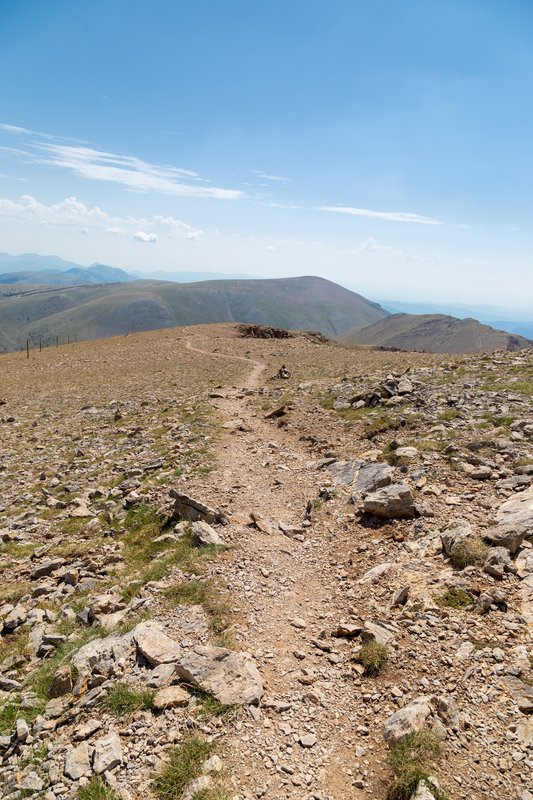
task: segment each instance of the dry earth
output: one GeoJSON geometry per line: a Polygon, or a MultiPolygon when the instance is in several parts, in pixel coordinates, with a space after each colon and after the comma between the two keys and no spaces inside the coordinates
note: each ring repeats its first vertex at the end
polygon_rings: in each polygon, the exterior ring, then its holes
{"type": "Polygon", "coordinates": [[[19,354],[0,357],[1,388],[0,601],[0,753],[4,796],[111,800],[115,798],[355,800],[411,797],[418,781],[400,788],[388,762],[395,743],[429,729],[441,744],[424,773],[437,777],[441,790],[420,784],[416,798],[532,800],[533,461],[532,354],[525,351],[474,357],[379,352],[345,347],[300,334],[288,340],[240,338],[232,325],[212,325],[148,333],[32,353],[29,362],[19,354]],[[162,781],[189,742],[211,742],[222,762],[202,760],[185,783],[162,781]],[[359,653],[363,642],[377,642],[388,659],[376,675],[365,674],[359,653]],[[208,528],[186,520],[192,507],[168,496],[171,489],[202,502],[208,528]],[[214,544],[199,547],[194,537],[201,528],[214,544]],[[291,377],[273,378],[283,362],[291,377]]]}

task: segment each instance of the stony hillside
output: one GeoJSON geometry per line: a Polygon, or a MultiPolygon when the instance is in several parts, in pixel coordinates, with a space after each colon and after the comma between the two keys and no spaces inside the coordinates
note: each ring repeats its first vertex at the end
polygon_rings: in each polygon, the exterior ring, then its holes
{"type": "Polygon", "coordinates": [[[232,324],[161,331],[22,354],[0,356],[0,429],[2,433],[0,516],[0,769],[2,797],[92,800],[460,800],[532,800],[533,436],[531,351],[462,357],[355,349],[303,335],[282,339],[247,338],[232,324]]]}
{"type": "Polygon", "coordinates": [[[207,281],[188,284],[179,284],[167,281],[139,281],[109,285],[23,291],[15,296],[11,289],[0,294],[0,348],[10,350],[24,347],[27,337],[33,345],[40,339],[45,343],[53,343],[58,335],[62,341],[92,339],[175,326],[217,322],[243,322],[267,324],[290,329],[314,329],[332,337],[355,327],[365,327],[388,314],[380,306],[336,284],[318,277],[301,277],[284,279],[207,281]]]}
{"type": "Polygon", "coordinates": [[[407,350],[441,353],[488,353],[497,350],[513,351],[525,348],[533,348],[533,341],[518,335],[496,330],[471,318],[463,319],[441,314],[394,314],[365,328],[344,333],[340,338],[347,343],[397,348],[407,350]]]}

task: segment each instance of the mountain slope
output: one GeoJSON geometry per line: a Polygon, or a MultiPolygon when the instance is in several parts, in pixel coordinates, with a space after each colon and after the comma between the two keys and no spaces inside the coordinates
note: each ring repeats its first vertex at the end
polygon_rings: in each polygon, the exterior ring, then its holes
{"type": "Polygon", "coordinates": [[[95,264],[87,268],[75,266],[66,270],[52,269],[30,270],[21,270],[0,274],[0,284],[20,285],[32,285],[75,286],[87,284],[128,282],[134,280],[133,276],[120,269],[100,264],[95,264]]]}
{"type": "Polygon", "coordinates": [[[409,314],[396,314],[378,321],[363,330],[354,330],[343,334],[340,338],[347,343],[399,348],[403,350],[411,350],[441,353],[477,353],[492,352],[499,349],[511,351],[523,348],[533,348],[533,341],[526,338],[494,329],[471,318],[462,319],[440,314],[413,315],[409,314]]]}
{"type": "Polygon", "coordinates": [[[55,289],[33,288],[14,296],[0,296],[0,347],[10,349],[22,347],[27,337],[35,343],[40,336],[45,343],[55,341],[56,336],[83,339],[91,339],[168,327],[215,322],[244,322],[268,324],[291,329],[314,329],[334,338],[351,329],[364,327],[388,315],[380,306],[355,293],[324,279],[316,277],[261,280],[209,281],[190,284],[156,281],[136,281],[128,283],[55,289]]]}

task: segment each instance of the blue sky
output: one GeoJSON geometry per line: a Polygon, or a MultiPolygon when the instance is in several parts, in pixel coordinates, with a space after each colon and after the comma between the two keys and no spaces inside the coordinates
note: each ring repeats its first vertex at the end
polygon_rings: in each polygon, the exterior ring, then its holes
{"type": "Polygon", "coordinates": [[[404,0],[166,0],[75,3],[70,0],[0,0],[0,251],[55,254],[84,264],[99,261],[134,270],[205,270],[273,277],[317,273],[373,297],[533,307],[533,157],[533,4],[516,0],[404,0]]]}

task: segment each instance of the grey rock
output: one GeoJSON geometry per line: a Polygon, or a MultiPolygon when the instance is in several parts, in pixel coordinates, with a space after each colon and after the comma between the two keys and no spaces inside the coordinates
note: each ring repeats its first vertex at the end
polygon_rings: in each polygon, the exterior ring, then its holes
{"type": "Polygon", "coordinates": [[[361,635],[362,642],[375,642],[385,646],[391,643],[394,638],[394,632],[392,631],[382,623],[369,621],[365,621],[361,635]]]}
{"type": "Polygon", "coordinates": [[[178,519],[192,521],[203,520],[209,524],[217,523],[227,524],[227,520],[224,515],[201,502],[175,489],[171,489],[169,493],[170,497],[174,500],[174,514],[178,519]]]}
{"type": "Polygon", "coordinates": [[[65,761],[64,774],[73,780],[77,780],[91,772],[91,768],[89,747],[86,741],[82,741],[77,747],[73,748],[67,753],[65,761]]]}
{"type": "Polygon", "coordinates": [[[176,664],[176,671],[182,679],[213,695],[221,703],[227,705],[258,704],[263,692],[263,683],[257,667],[249,654],[241,652],[235,652],[225,648],[198,645],[189,650],[183,650],[176,664]]]}
{"type": "Polygon", "coordinates": [[[474,536],[474,533],[469,523],[465,520],[457,520],[455,524],[444,530],[441,535],[442,549],[445,554],[449,555],[454,546],[463,541],[474,536]]]}
{"type": "Polygon", "coordinates": [[[35,568],[31,574],[31,580],[36,580],[42,577],[48,576],[59,569],[65,564],[65,560],[61,558],[49,560],[41,564],[35,568]]]}
{"type": "Polygon", "coordinates": [[[357,502],[366,495],[392,484],[393,478],[393,469],[387,464],[370,462],[366,462],[361,465],[353,488],[352,501],[357,502]]]}
{"type": "Polygon", "coordinates": [[[428,719],[432,713],[431,703],[433,698],[430,695],[418,697],[406,706],[393,714],[385,721],[384,732],[385,739],[389,747],[391,747],[411,733],[422,730],[426,725],[428,719]]]}
{"type": "Polygon", "coordinates": [[[123,754],[119,736],[115,733],[111,733],[106,736],[99,739],[95,742],[93,760],[93,771],[98,775],[110,770],[121,764],[123,759],[123,754]]]}
{"type": "Polygon", "coordinates": [[[346,461],[337,461],[329,465],[327,468],[335,483],[346,486],[351,486],[353,483],[361,462],[354,460],[350,460],[346,461]]]}
{"type": "Polygon", "coordinates": [[[151,666],[158,666],[162,664],[168,664],[177,662],[180,658],[182,650],[179,645],[166,634],[164,628],[160,623],[153,621],[147,621],[141,623],[134,628],[132,632],[133,638],[141,655],[146,659],[151,666]]]}
{"type": "Polygon", "coordinates": [[[30,729],[26,720],[22,718],[18,718],[16,721],[16,725],[15,732],[17,742],[24,743],[27,739],[30,734],[30,729]]]}
{"type": "Polygon", "coordinates": [[[497,524],[495,528],[490,529],[483,534],[493,545],[505,547],[513,554],[517,552],[526,536],[533,534],[533,486],[526,490],[518,493],[499,507],[496,518],[497,524]]]}
{"type": "Polygon", "coordinates": [[[44,782],[40,776],[34,771],[30,771],[22,780],[20,784],[20,788],[25,792],[37,793],[42,791],[44,787],[44,782]]]}
{"type": "Polygon", "coordinates": [[[155,696],[153,703],[156,710],[160,711],[169,708],[186,707],[189,703],[191,696],[187,691],[178,686],[168,686],[158,691],[155,696]]]}
{"type": "Polygon", "coordinates": [[[149,674],[147,681],[147,685],[151,688],[160,688],[165,686],[171,682],[175,674],[175,667],[173,663],[163,663],[153,669],[149,674]]]}
{"type": "Polygon", "coordinates": [[[212,545],[223,546],[224,542],[215,530],[205,521],[200,520],[191,523],[191,542],[194,547],[199,547],[212,545]]]}
{"type": "Polygon", "coordinates": [[[66,664],[59,667],[56,671],[52,679],[48,694],[49,699],[60,697],[64,695],[69,694],[72,690],[73,685],[70,665],[66,664]]]}
{"type": "Polygon", "coordinates": [[[488,550],[486,559],[483,566],[483,571],[492,576],[498,578],[502,578],[505,571],[515,571],[516,569],[510,557],[509,550],[504,547],[493,547],[488,550]]]}
{"type": "Polygon", "coordinates": [[[384,519],[411,518],[416,515],[416,510],[412,495],[408,487],[403,484],[392,484],[366,496],[363,502],[364,512],[384,519]]]}
{"type": "Polygon", "coordinates": [[[372,568],[365,573],[359,580],[359,584],[372,583],[376,581],[392,569],[394,565],[393,562],[385,562],[372,568]]]}

